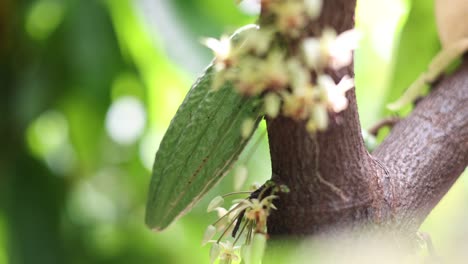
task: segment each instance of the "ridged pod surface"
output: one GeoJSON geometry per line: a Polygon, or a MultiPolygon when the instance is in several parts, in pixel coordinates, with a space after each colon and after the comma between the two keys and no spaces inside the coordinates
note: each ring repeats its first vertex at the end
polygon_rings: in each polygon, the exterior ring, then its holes
{"type": "Polygon", "coordinates": [[[161,230],[165,228],[173,221],[191,209],[193,205],[224,176],[247,143],[249,138],[242,138],[241,133],[242,123],[248,118],[255,120],[255,128],[261,119],[261,100],[257,97],[248,98],[240,96],[229,83],[224,84],[219,90],[213,91],[211,83],[214,76],[214,69],[210,66],[192,87],[173,119],[161,143],[155,159],[146,208],[146,222],[149,227],[155,230],[161,230]]]}

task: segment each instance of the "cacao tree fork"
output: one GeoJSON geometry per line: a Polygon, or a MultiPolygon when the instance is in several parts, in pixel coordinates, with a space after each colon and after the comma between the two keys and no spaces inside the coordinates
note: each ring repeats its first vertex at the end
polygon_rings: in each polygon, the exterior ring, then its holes
{"type": "MultiPolygon", "coordinates": [[[[272,168],[272,179],[276,182],[287,185],[291,189],[290,193],[281,196],[277,203],[278,210],[272,213],[268,222],[268,229],[272,237],[285,235],[290,236],[316,235],[338,231],[344,228],[359,228],[365,225],[382,226],[389,226],[402,233],[415,234],[424,219],[446,193],[463,171],[468,163],[468,59],[465,57],[462,64],[454,74],[445,78],[436,84],[436,88],[418,104],[410,115],[396,124],[387,138],[371,155],[367,151],[363,142],[354,89],[347,92],[349,105],[346,110],[332,117],[328,130],[311,137],[302,124],[281,116],[267,122],[272,168]]],[[[327,26],[332,27],[339,33],[352,28],[354,23],[355,0],[328,0],[323,2],[323,7],[320,19],[310,26],[310,35],[316,35],[319,29],[327,26]]],[[[336,81],[346,74],[353,76],[352,65],[346,69],[332,74],[336,81]]]]}

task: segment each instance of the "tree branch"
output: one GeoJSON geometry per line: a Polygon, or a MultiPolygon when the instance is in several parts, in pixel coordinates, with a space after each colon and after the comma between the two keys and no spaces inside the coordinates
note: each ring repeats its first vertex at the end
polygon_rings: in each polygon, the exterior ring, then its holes
{"type": "Polygon", "coordinates": [[[400,117],[388,117],[381,120],[370,128],[368,130],[369,133],[374,136],[377,136],[380,130],[381,129],[385,127],[393,128],[401,119],[400,117]]]}
{"type": "MultiPolygon", "coordinates": [[[[415,231],[434,207],[450,188],[468,164],[468,58],[463,63],[455,74],[439,82],[433,92],[418,105],[409,117],[396,124],[391,133],[373,154],[386,165],[391,175],[391,186],[395,187],[395,195],[393,200],[396,223],[399,229],[411,230],[415,231]]],[[[385,190],[386,196],[390,199],[389,190],[385,190]]]]}

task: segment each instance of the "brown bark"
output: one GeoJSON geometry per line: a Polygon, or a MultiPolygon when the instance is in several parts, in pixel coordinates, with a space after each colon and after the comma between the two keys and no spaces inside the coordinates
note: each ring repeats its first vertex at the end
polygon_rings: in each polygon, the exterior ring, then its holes
{"type": "Polygon", "coordinates": [[[434,91],[418,105],[409,117],[396,124],[391,133],[373,154],[387,166],[391,176],[390,181],[395,190],[394,208],[397,219],[396,224],[401,228],[413,230],[418,228],[424,219],[453,184],[468,164],[468,59],[465,60],[456,73],[438,83],[434,91]]]}
{"type": "Polygon", "coordinates": [[[401,119],[400,117],[389,117],[381,120],[370,128],[368,131],[371,135],[376,136],[377,136],[380,130],[385,127],[393,128],[401,119]]]}
{"type": "MultiPolygon", "coordinates": [[[[396,125],[391,134],[375,152],[375,158],[368,153],[363,144],[354,89],[348,92],[349,105],[346,110],[332,117],[332,121],[327,131],[311,136],[305,129],[304,124],[282,117],[272,120],[267,120],[272,166],[273,180],[288,185],[291,190],[289,194],[282,195],[277,202],[278,210],[269,217],[269,233],[273,235],[299,236],[332,232],[347,228],[359,228],[366,224],[377,226],[392,226],[403,232],[415,232],[430,211],[447,191],[468,164],[468,61],[453,76],[439,83],[437,90],[421,102],[410,116],[396,125]]],[[[324,2],[323,10],[319,21],[310,26],[310,35],[317,35],[324,26],[330,26],[339,32],[353,28],[355,1],[343,0],[329,0],[324,2]]],[[[353,76],[352,68],[332,73],[336,81],[346,74],[353,76]]]]}

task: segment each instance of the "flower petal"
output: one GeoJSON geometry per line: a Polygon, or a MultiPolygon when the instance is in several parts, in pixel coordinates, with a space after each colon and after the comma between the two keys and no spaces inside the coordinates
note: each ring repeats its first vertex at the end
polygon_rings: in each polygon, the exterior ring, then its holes
{"type": "Polygon", "coordinates": [[[314,104],[312,110],[312,115],[318,130],[323,131],[328,127],[328,114],[326,106],[322,104],[314,104]]]}
{"type": "Polygon", "coordinates": [[[308,15],[311,19],[316,19],[320,15],[322,7],[323,1],[321,0],[305,0],[304,3],[306,11],[308,15]]]}
{"type": "Polygon", "coordinates": [[[204,234],[203,241],[202,240],[202,245],[204,245],[208,243],[213,237],[216,233],[216,229],[213,225],[209,225],[204,234]]]}
{"type": "Polygon", "coordinates": [[[314,69],[321,68],[321,63],[322,59],[321,55],[321,47],[320,40],[316,38],[306,38],[302,43],[302,50],[305,60],[306,63],[309,68],[314,69]]]}
{"type": "Polygon", "coordinates": [[[209,255],[210,257],[210,262],[211,264],[214,263],[219,256],[221,249],[219,244],[217,243],[213,243],[212,247],[211,247],[209,255]]]}
{"type": "Polygon", "coordinates": [[[224,201],[223,197],[219,196],[216,196],[209,204],[207,208],[207,212],[209,212],[213,211],[217,208],[221,206],[224,202],[224,201]]]}
{"type": "Polygon", "coordinates": [[[234,174],[234,190],[238,191],[239,190],[241,189],[245,182],[248,176],[248,170],[246,166],[242,165],[241,165],[237,167],[234,174]]]}
{"type": "Polygon", "coordinates": [[[264,109],[265,107],[265,112],[269,117],[273,118],[277,117],[277,116],[279,113],[281,105],[281,99],[277,94],[273,93],[269,93],[265,96],[264,100],[265,104],[264,109]]]}
{"type": "Polygon", "coordinates": [[[241,126],[241,132],[242,138],[246,139],[247,138],[249,137],[253,130],[255,125],[255,121],[253,119],[249,118],[244,120],[241,126]]]}

